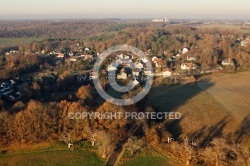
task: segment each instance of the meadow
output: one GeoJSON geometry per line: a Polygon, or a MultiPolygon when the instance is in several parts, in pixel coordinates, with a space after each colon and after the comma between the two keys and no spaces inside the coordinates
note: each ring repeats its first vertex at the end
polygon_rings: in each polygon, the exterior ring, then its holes
{"type": "MultiPolygon", "coordinates": [[[[205,144],[214,137],[222,136],[227,137],[234,141],[239,137],[238,133],[242,133],[241,129],[244,128],[245,122],[250,115],[250,72],[239,72],[241,73],[230,74],[216,73],[200,78],[197,83],[173,86],[163,86],[155,87],[150,91],[149,99],[152,104],[159,111],[167,112],[172,111],[180,112],[182,114],[182,118],[180,121],[176,122],[171,126],[176,138],[182,135],[182,134],[200,138],[201,143],[205,144]]],[[[249,137],[245,136],[248,139],[249,141],[249,137]]]]}
{"type": "Polygon", "coordinates": [[[104,161],[96,154],[94,150],[89,149],[85,147],[74,151],[68,150],[66,145],[60,142],[50,142],[52,143],[48,143],[38,144],[34,146],[24,147],[20,146],[15,148],[11,148],[7,150],[2,150],[2,153],[0,150],[0,165],[3,166],[12,166],[18,165],[22,166],[33,165],[42,165],[40,166],[47,165],[59,165],[66,166],[70,165],[75,166],[79,165],[83,166],[87,166],[91,165],[100,166],[104,165],[104,161]]]}

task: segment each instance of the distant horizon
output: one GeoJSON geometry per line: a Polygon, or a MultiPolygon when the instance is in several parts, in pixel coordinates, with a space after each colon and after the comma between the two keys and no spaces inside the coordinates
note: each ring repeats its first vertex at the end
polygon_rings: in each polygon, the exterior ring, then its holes
{"type": "MultiPolygon", "coordinates": [[[[114,19],[127,20],[150,20],[148,21],[155,19],[164,19],[165,17],[161,17],[143,18],[139,18],[141,17],[135,18],[124,18],[114,17],[96,18],[78,18],[56,17],[52,18],[54,17],[49,18],[49,17],[47,18],[3,18],[5,19],[1,18],[0,17],[0,21],[5,21],[26,20],[105,20],[110,19],[110,20],[114,19]]],[[[167,18],[171,20],[169,21],[174,20],[203,20],[220,21],[226,21],[224,20],[233,21],[250,21],[250,19],[240,18],[206,18],[173,18],[167,17],[167,18]]]]}
{"type": "Polygon", "coordinates": [[[93,0],[89,1],[75,0],[67,1],[69,0],[50,0],[36,1],[28,0],[16,1],[10,0],[1,2],[0,20],[38,19],[77,19],[81,18],[90,19],[115,18],[128,18],[132,19],[141,18],[139,19],[148,18],[161,18],[168,17],[171,19],[180,19],[184,18],[189,19],[228,19],[232,20],[241,19],[250,19],[250,12],[249,8],[250,4],[250,0],[241,0],[237,1],[233,0],[219,0],[221,1],[213,0],[208,1],[194,0],[178,0],[174,1],[158,0],[153,1],[149,0],[128,0],[124,1],[110,0],[93,0]]]}

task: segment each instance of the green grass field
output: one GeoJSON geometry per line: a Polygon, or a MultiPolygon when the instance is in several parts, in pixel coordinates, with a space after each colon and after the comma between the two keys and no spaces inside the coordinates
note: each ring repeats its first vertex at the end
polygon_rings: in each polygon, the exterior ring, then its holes
{"type": "Polygon", "coordinates": [[[128,163],[123,164],[123,166],[168,166],[169,164],[168,160],[165,158],[159,156],[155,156],[147,155],[146,156],[142,156],[136,157],[127,162],[128,163]]]}
{"type": "Polygon", "coordinates": [[[7,166],[11,165],[16,166],[16,165],[25,166],[42,165],[40,166],[49,165],[53,166],[56,165],[64,166],[68,165],[97,166],[101,166],[105,165],[105,161],[99,158],[93,149],[89,149],[88,144],[79,144],[78,146],[79,150],[72,151],[67,149],[67,147],[65,143],[55,141],[55,142],[46,143],[42,143],[26,147],[21,146],[7,149],[0,149],[0,166],[7,166]]]}
{"type": "Polygon", "coordinates": [[[41,41],[45,39],[43,38],[0,38],[0,46],[14,46],[20,44],[28,44],[33,42],[34,41],[41,41]]]}
{"type": "Polygon", "coordinates": [[[49,151],[28,153],[24,153],[12,155],[0,155],[0,165],[3,166],[11,165],[15,166],[17,165],[22,166],[26,166],[31,165],[29,166],[35,165],[37,166],[42,165],[40,166],[49,165],[55,165],[66,166],[70,165],[75,166],[79,165],[84,166],[100,166],[104,165],[104,162],[98,158],[96,154],[92,152],[86,150],[82,150],[72,151],[66,150],[64,151],[49,151]]]}

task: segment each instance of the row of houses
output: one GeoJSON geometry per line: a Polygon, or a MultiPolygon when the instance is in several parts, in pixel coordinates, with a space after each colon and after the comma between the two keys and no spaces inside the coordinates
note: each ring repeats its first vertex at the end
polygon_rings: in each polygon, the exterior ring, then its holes
{"type": "Polygon", "coordinates": [[[13,50],[6,52],[5,55],[14,55],[19,53],[18,50],[13,50]]]}

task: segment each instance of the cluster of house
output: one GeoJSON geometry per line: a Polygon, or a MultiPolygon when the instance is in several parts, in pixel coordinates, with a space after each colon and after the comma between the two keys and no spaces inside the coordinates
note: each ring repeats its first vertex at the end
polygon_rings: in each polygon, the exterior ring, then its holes
{"type": "Polygon", "coordinates": [[[79,47],[77,50],[71,51],[67,53],[64,53],[59,50],[52,51],[47,54],[46,55],[44,50],[41,51],[41,53],[37,52],[35,53],[41,57],[53,56],[58,59],[61,60],[67,59],[68,60],[72,62],[75,62],[80,59],[85,59],[85,60],[89,59],[93,59],[94,57],[95,56],[91,54],[90,55],[91,51],[88,47],[79,47]]]}
{"type": "Polygon", "coordinates": [[[0,86],[0,99],[6,99],[10,101],[14,101],[18,100],[22,98],[22,93],[20,91],[16,91],[14,87],[16,83],[12,78],[11,80],[3,82],[0,86]]]}
{"type": "Polygon", "coordinates": [[[69,54],[69,59],[71,62],[75,62],[79,59],[81,58],[87,60],[87,59],[91,59],[91,60],[95,57],[91,54],[89,54],[91,50],[87,47],[81,49],[76,51],[75,53],[71,52],[69,54]]]}
{"type": "Polygon", "coordinates": [[[56,55],[56,58],[63,59],[67,57],[68,57],[68,60],[72,62],[76,62],[79,59],[85,59],[85,60],[89,59],[93,59],[95,57],[91,54],[89,54],[90,50],[90,49],[86,47],[81,49],[80,49],[73,52],[68,52],[70,53],[66,54],[59,52],[54,52],[51,54],[56,55]]]}
{"type": "Polygon", "coordinates": [[[166,63],[164,62],[162,57],[158,57],[154,56],[153,58],[152,56],[152,62],[154,66],[154,67],[163,69],[160,71],[155,71],[154,75],[156,76],[160,76],[169,77],[172,75],[172,69],[166,67],[166,63]]]}
{"type": "MultiPolygon", "coordinates": [[[[193,69],[191,70],[196,70],[198,66],[197,65],[195,62],[196,61],[196,57],[191,55],[187,55],[186,58],[185,62],[181,63],[180,68],[184,71],[189,70],[193,69]]],[[[181,50],[179,50],[179,53],[169,58],[168,61],[169,62],[171,63],[176,61],[176,59],[180,58],[182,53],[182,55],[186,55],[189,51],[189,49],[188,48],[184,48],[181,50]]]]}
{"type": "Polygon", "coordinates": [[[19,53],[18,50],[13,50],[6,52],[5,55],[14,55],[19,53]]]}
{"type": "Polygon", "coordinates": [[[133,86],[135,86],[139,84],[139,80],[143,80],[145,79],[144,75],[150,75],[153,71],[152,69],[148,69],[146,66],[146,64],[148,61],[147,57],[136,57],[132,55],[128,55],[120,54],[118,55],[117,55],[113,63],[112,63],[108,66],[107,67],[107,73],[109,76],[110,77],[114,77],[119,80],[126,80],[128,77],[128,75],[132,75],[134,79],[133,83],[133,86]]]}
{"type": "MultiPolygon", "coordinates": [[[[188,48],[183,48],[183,50],[179,50],[180,53],[182,53],[182,55],[187,55],[186,58],[185,62],[181,63],[181,67],[180,65],[181,70],[186,71],[190,70],[194,70],[198,69],[199,65],[199,64],[194,62],[196,62],[196,57],[192,55],[188,55],[187,52],[188,54],[188,50],[189,52],[188,48]]],[[[224,66],[231,66],[235,65],[235,61],[231,58],[227,58],[223,60],[222,59],[221,65],[224,66]]],[[[173,56],[168,59],[169,62],[175,62],[176,59],[182,56],[179,54],[178,54],[174,56],[173,56]]],[[[220,69],[222,69],[221,67],[220,69]]]]}
{"type": "MultiPolygon", "coordinates": [[[[142,78],[142,76],[146,76],[150,75],[167,77],[171,77],[171,76],[176,74],[177,73],[173,73],[172,69],[167,67],[166,61],[161,57],[153,56],[151,60],[152,60],[152,69],[148,69],[145,64],[149,61],[147,57],[139,58],[128,55],[120,54],[118,55],[117,55],[114,62],[108,66],[107,67],[107,71],[109,72],[109,76],[113,75],[119,80],[124,80],[128,78],[128,74],[131,74],[134,78],[139,79],[137,78],[142,78]],[[112,73],[111,71],[116,71],[112,73]]],[[[196,63],[194,63],[197,59],[193,56],[189,56],[188,54],[186,61],[186,62],[181,64],[181,69],[185,71],[186,70],[188,70],[193,69],[193,70],[197,69],[197,67],[196,63]]],[[[174,56],[173,56],[168,59],[168,61],[173,62],[182,55],[178,54],[174,56]]],[[[180,53],[184,54],[188,53],[188,49],[184,48],[180,53]]],[[[149,51],[144,53],[146,53],[148,56],[150,51],[149,51]]]]}
{"type": "Polygon", "coordinates": [[[145,65],[148,61],[149,60],[145,57],[139,58],[132,56],[134,55],[128,55],[120,54],[118,55],[117,55],[114,62],[107,67],[107,70],[110,74],[112,70],[113,71],[118,71],[117,74],[117,79],[127,79],[129,73],[126,71],[130,71],[128,70],[131,69],[131,72],[134,77],[139,77],[146,68],[147,72],[148,70],[145,65]],[[118,69],[119,67],[119,71],[118,69]]]}

